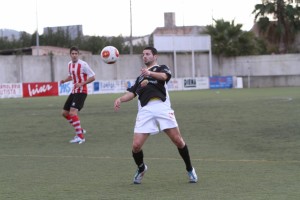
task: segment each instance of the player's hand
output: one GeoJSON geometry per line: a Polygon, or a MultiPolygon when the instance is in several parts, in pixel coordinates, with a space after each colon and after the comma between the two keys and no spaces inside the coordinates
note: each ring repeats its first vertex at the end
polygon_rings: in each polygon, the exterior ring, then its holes
{"type": "Polygon", "coordinates": [[[119,98],[117,98],[114,103],[114,110],[117,111],[120,109],[121,101],[121,99],[119,98]]]}
{"type": "Polygon", "coordinates": [[[62,80],[60,81],[60,85],[64,84],[65,82],[66,81],[62,80]]]}
{"type": "Polygon", "coordinates": [[[151,75],[151,71],[150,71],[146,68],[142,68],[141,70],[141,74],[145,77],[146,77],[151,75]]]}
{"type": "Polygon", "coordinates": [[[145,79],[141,82],[140,86],[141,84],[141,87],[145,87],[148,83],[149,81],[146,79],[145,79]]]}
{"type": "Polygon", "coordinates": [[[79,88],[83,85],[81,83],[75,83],[74,88],[79,88]]]}

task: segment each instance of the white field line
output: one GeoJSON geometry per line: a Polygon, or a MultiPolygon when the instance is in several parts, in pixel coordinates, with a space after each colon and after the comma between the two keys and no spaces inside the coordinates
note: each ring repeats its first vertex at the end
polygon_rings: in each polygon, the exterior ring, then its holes
{"type": "MultiPolygon", "coordinates": [[[[84,158],[89,159],[102,159],[121,160],[132,160],[132,158],[130,157],[120,157],[100,156],[78,156],[58,155],[15,155],[3,154],[5,155],[0,155],[0,158],[11,157],[19,157],[44,158],[70,158],[75,159],[73,158],[82,159],[84,158]]],[[[234,160],[230,159],[205,159],[197,158],[195,159],[190,159],[193,161],[215,162],[245,162],[251,163],[249,162],[258,163],[300,163],[300,160],[263,160],[238,159],[234,160]]],[[[183,160],[180,158],[160,158],[148,157],[145,159],[152,160],[183,160]]]]}
{"type": "Polygon", "coordinates": [[[294,99],[291,97],[273,97],[270,99],[274,100],[287,101],[291,101],[294,99]]]}

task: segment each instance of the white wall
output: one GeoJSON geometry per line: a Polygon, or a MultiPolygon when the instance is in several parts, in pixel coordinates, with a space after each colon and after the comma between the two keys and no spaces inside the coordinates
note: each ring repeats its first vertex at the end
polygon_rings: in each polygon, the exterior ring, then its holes
{"type": "MultiPolygon", "coordinates": [[[[214,56],[212,66],[213,72],[213,76],[232,76],[243,77],[244,83],[244,87],[247,87],[247,78],[251,76],[252,86],[259,87],[282,86],[300,86],[300,54],[287,54],[283,55],[246,56],[240,57],[223,58],[219,60],[214,56]]],[[[69,56],[38,56],[0,56],[0,83],[36,82],[40,82],[59,81],[67,76],[67,64],[70,60],[69,56]]],[[[134,79],[139,75],[140,69],[143,65],[142,60],[140,55],[121,55],[117,63],[110,65],[103,63],[98,55],[81,57],[83,60],[87,61],[95,72],[97,80],[107,80],[134,79]]],[[[192,59],[191,54],[184,53],[182,54],[177,54],[176,65],[177,63],[177,78],[192,77],[192,59]]],[[[208,55],[203,53],[195,53],[195,77],[205,77],[209,76],[209,68],[208,55]]],[[[174,61],[173,54],[160,54],[158,60],[159,63],[168,65],[175,76],[174,61]]]]}

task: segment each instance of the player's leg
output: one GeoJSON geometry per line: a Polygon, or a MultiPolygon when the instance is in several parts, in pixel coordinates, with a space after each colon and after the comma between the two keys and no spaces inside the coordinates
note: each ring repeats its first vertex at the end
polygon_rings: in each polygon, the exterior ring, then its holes
{"type": "MultiPolygon", "coordinates": [[[[144,166],[141,165],[144,165],[143,156],[143,152],[142,147],[145,142],[149,136],[149,134],[135,133],[133,137],[132,152],[133,157],[135,162],[139,168],[144,166]]],[[[143,172],[143,167],[142,170],[143,172]]]]}
{"type": "Polygon", "coordinates": [[[196,183],[198,179],[195,170],[192,165],[191,162],[191,161],[188,148],[186,144],[181,135],[180,131],[178,127],[174,127],[176,128],[165,129],[164,131],[175,145],[177,146],[179,153],[183,160],[186,166],[186,170],[187,170],[190,182],[195,183],[196,183]]]}
{"type": "Polygon", "coordinates": [[[177,147],[180,155],[184,161],[189,176],[190,182],[197,182],[197,176],[193,167],[191,163],[191,161],[188,148],[186,144],[181,135],[175,115],[173,110],[169,105],[165,103],[160,103],[162,104],[158,105],[158,109],[159,109],[156,115],[156,119],[158,122],[161,129],[162,130],[166,133],[171,140],[177,147]]]}
{"type": "Polygon", "coordinates": [[[138,167],[140,171],[144,171],[143,153],[142,148],[145,142],[151,133],[157,133],[159,130],[156,124],[153,120],[153,116],[151,112],[151,109],[148,105],[147,107],[140,110],[137,115],[134,129],[134,133],[132,147],[132,153],[134,160],[138,167]]]}
{"type": "Polygon", "coordinates": [[[183,159],[185,163],[186,167],[187,172],[188,171],[192,170],[192,166],[189,154],[188,148],[183,139],[181,135],[178,127],[174,127],[176,128],[165,129],[164,131],[175,145],[177,146],[179,153],[183,159]]]}
{"type": "MultiPolygon", "coordinates": [[[[62,112],[62,116],[68,121],[71,126],[73,126],[73,121],[71,115],[70,116],[70,111],[67,110],[63,110],[62,112]]],[[[86,132],[86,130],[84,129],[82,129],[83,134],[87,133],[86,132]]]]}
{"type": "Polygon", "coordinates": [[[135,184],[140,184],[144,175],[147,170],[147,166],[145,164],[143,159],[144,157],[142,147],[145,142],[149,136],[149,134],[137,133],[135,133],[133,137],[132,151],[132,155],[135,162],[138,168],[134,176],[134,180],[133,180],[135,184]]]}
{"type": "Polygon", "coordinates": [[[70,111],[70,117],[72,121],[72,126],[74,127],[75,133],[76,135],[82,139],[84,139],[84,137],[81,125],[80,119],[78,115],[78,109],[76,108],[72,108],[71,106],[70,111]]]}
{"type": "Polygon", "coordinates": [[[81,144],[81,143],[85,142],[84,132],[81,126],[80,117],[79,119],[78,113],[83,107],[87,94],[74,94],[73,97],[69,113],[70,118],[72,122],[72,126],[74,127],[75,133],[76,135],[73,140],[69,141],[72,143],[77,143],[81,144]]]}
{"type": "Polygon", "coordinates": [[[162,130],[166,133],[173,143],[177,146],[178,150],[186,165],[187,172],[188,171],[192,170],[192,167],[189,154],[188,149],[181,135],[175,115],[173,110],[167,104],[163,103],[159,104],[161,105],[158,105],[159,112],[157,112],[156,116],[156,120],[157,120],[162,130]]]}
{"type": "Polygon", "coordinates": [[[66,120],[67,118],[67,120],[72,126],[72,121],[71,117],[69,113],[71,105],[73,98],[73,94],[70,94],[67,99],[65,103],[63,108],[62,115],[66,120]]]}
{"type": "Polygon", "coordinates": [[[69,111],[68,110],[64,110],[62,111],[62,115],[72,126],[72,120],[70,114],[69,116],[69,111]]]}
{"type": "Polygon", "coordinates": [[[151,106],[148,105],[142,109],[138,112],[134,129],[134,133],[132,147],[132,155],[135,162],[138,168],[134,177],[134,183],[136,184],[140,184],[142,179],[144,175],[147,170],[147,165],[145,164],[143,159],[144,157],[142,148],[143,146],[150,134],[155,134],[159,132],[159,130],[156,123],[154,119],[153,111],[151,106]]]}

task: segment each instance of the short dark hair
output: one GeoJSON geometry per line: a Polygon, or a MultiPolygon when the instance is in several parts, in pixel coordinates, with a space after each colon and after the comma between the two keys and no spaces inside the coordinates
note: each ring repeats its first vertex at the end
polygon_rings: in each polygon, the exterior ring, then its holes
{"type": "Polygon", "coordinates": [[[73,45],[70,49],[70,55],[72,51],[77,51],[79,54],[79,50],[78,47],[74,46],[73,45]]]}
{"type": "Polygon", "coordinates": [[[156,48],[149,46],[147,47],[145,47],[144,50],[151,50],[151,51],[153,55],[157,55],[158,53],[156,48]]]}

